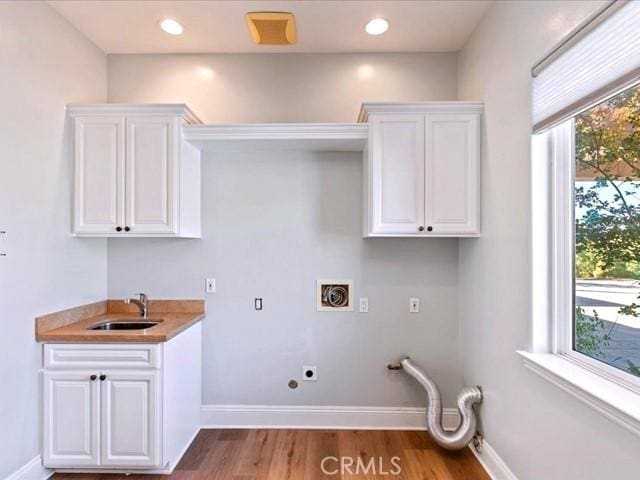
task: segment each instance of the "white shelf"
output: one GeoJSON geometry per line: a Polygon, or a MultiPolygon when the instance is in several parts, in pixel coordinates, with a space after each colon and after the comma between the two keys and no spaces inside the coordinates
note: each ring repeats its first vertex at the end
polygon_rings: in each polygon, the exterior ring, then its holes
{"type": "Polygon", "coordinates": [[[183,130],[184,139],[204,152],[208,150],[215,151],[257,149],[265,149],[327,151],[363,151],[368,137],[368,124],[354,123],[308,123],[304,124],[292,123],[281,124],[232,124],[210,125],[184,125],[183,130]]]}

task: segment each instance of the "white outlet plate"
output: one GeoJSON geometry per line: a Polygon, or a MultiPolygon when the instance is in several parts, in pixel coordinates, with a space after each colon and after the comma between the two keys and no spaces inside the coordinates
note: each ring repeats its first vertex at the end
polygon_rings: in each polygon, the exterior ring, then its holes
{"type": "Polygon", "coordinates": [[[215,278],[207,278],[205,284],[205,289],[206,293],[215,293],[216,291],[216,282],[215,278]]]}
{"type": "Polygon", "coordinates": [[[369,306],[368,299],[369,298],[363,297],[359,299],[359,312],[362,313],[368,313],[369,306]]]}
{"type": "Polygon", "coordinates": [[[317,381],[317,367],[315,366],[304,365],[303,367],[302,365],[302,381],[317,381]]]}
{"type": "Polygon", "coordinates": [[[420,307],[420,299],[415,297],[413,297],[409,299],[409,312],[412,313],[419,313],[420,307]]]}

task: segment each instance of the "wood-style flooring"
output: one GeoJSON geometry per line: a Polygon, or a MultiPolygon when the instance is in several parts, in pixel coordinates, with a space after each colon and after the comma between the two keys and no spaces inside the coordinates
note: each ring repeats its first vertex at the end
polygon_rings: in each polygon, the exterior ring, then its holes
{"type": "Polygon", "coordinates": [[[261,429],[253,430],[208,430],[201,430],[179,463],[172,475],[137,475],[55,474],[53,480],[292,480],[352,480],[356,479],[397,480],[490,480],[488,476],[469,449],[456,452],[443,450],[433,443],[425,432],[407,431],[374,431],[282,430],[261,429]],[[326,457],[331,457],[324,462],[326,474],[321,470],[321,462],[326,457]],[[344,465],[340,469],[340,457],[344,465]],[[397,473],[398,465],[402,472],[397,473]]]}

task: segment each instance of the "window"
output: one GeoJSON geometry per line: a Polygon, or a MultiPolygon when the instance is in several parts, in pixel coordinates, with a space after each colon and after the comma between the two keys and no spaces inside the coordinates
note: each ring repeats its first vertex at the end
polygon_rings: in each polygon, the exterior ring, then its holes
{"type": "Polygon", "coordinates": [[[640,386],[640,86],[634,86],[579,114],[554,129],[550,134],[555,152],[556,270],[557,335],[556,346],[558,351],[592,368],[635,386],[640,386]]]}

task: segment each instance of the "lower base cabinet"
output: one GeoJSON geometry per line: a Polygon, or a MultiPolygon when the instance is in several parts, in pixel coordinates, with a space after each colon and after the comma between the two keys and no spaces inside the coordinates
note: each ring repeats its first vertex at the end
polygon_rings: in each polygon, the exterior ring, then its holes
{"type": "Polygon", "coordinates": [[[198,323],[164,344],[44,344],[43,393],[43,466],[66,471],[130,471],[171,472],[199,429],[201,377],[200,369],[201,327],[198,323]]]}
{"type": "Polygon", "coordinates": [[[112,371],[105,374],[105,380],[101,385],[100,400],[101,422],[101,464],[107,466],[160,466],[161,452],[159,429],[162,421],[160,405],[159,371],[144,372],[112,371]]]}

